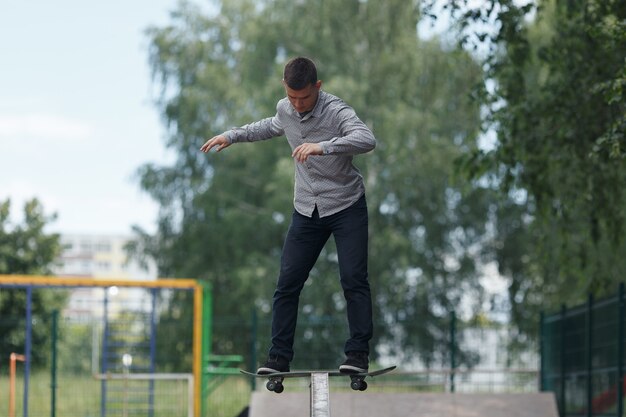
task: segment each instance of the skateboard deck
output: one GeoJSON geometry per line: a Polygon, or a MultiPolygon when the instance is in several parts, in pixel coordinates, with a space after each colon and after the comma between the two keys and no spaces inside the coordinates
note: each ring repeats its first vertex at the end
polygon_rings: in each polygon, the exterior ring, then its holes
{"type": "Polygon", "coordinates": [[[396,366],[389,367],[373,371],[369,371],[364,373],[346,373],[335,370],[296,370],[288,372],[284,372],[265,374],[252,373],[244,370],[240,370],[241,373],[250,376],[260,378],[267,378],[268,380],[266,387],[269,391],[280,393],[284,390],[283,380],[287,378],[310,377],[314,374],[325,374],[331,377],[341,376],[350,378],[350,386],[353,390],[364,391],[367,389],[367,382],[365,382],[365,377],[373,377],[385,374],[394,370],[396,366]]]}

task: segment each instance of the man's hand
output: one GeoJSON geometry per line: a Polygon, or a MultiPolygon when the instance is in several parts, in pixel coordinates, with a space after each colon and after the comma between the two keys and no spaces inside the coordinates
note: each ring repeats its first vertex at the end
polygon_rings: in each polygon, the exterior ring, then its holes
{"type": "Polygon", "coordinates": [[[322,147],[318,144],[314,143],[305,143],[296,147],[292,153],[292,157],[296,159],[299,162],[305,162],[310,155],[322,155],[323,151],[322,147]]]}
{"type": "Polygon", "coordinates": [[[218,152],[227,147],[231,145],[228,140],[225,136],[221,135],[217,135],[206,142],[200,149],[201,151],[205,153],[209,152],[212,148],[216,147],[217,152],[218,152]]]}

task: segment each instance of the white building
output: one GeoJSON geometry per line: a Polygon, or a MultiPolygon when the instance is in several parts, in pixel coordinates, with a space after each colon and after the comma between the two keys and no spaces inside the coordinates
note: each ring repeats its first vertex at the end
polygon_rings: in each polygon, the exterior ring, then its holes
{"type": "Polygon", "coordinates": [[[132,238],[128,236],[116,235],[61,235],[61,244],[63,248],[59,261],[60,265],[55,271],[56,275],[66,277],[73,277],[71,276],[127,280],[153,280],[157,278],[156,265],[148,265],[148,270],[142,269],[137,262],[128,259],[124,250],[124,245],[132,238]]]}
{"type": "MultiPolygon", "coordinates": [[[[142,268],[136,261],[128,259],[124,247],[131,237],[120,235],[89,235],[74,234],[70,235],[61,235],[60,239],[63,250],[60,257],[57,261],[58,266],[53,270],[56,276],[68,278],[73,277],[127,281],[137,280],[142,281],[157,279],[157,269],[155,263],[149,263],[147,269],[142,268]]],[[[140,310],[145,310],[145,290],[136,289],[98,288],[77,287],[73,289],[64,316],[75,318],[101,316],[103,311],[104,291],[108,291],[107,296],[116,302],[110,304],[109,312],[115,313],[121,309],[140,310]]]]}

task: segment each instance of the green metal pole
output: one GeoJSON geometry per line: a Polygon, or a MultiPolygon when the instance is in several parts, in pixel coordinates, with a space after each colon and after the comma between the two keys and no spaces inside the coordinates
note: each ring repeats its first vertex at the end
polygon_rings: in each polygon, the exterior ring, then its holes
{"type": "Polygon", "coordinates": [[[451,312],[450,329],[450,365],[451,369],[450,378],[450,390],[453,394],[455,391],[455,376],[456,360],[455,356],[456,350],[456,316],[455,311],[451,312]]]}
{"type": "Polygon", "coordinates": [[[617,385],[618,389],[617,396],[618,403],[617,404],[617,416],[622,417],[623,415],[623,407],[624,373],[623,369],[624,365],[624,292],[625,290],[624,283],[620,283],[618,297],[618,337],[617,344],[618,342],[617,372],[617,385]]]}
{"type": "MultiPolygon", "coordinates": [[[[253,308],[251,320],[251,343],[250,350],[251,348],[250,357],[250,369],[253,370],[256,368],[257,362],[257,352],[258,340],[257,342],[258,334],[258,315],[256,309],[253,308]]],[[[250,378],[252,391],[256,390],[256,378],[250,378]]]]}
{"type": "Polygon", "coordinates": [[[52,313],[51,336],[52,334],[51,343],[51,417],[56,417],[56,400],[57,378],[57,361],[58,319],[59,311],[55,309],[52,313]]]}
{"type": "Polygon", "coordinates": [[[593,295],[589,293],[586,311],[586,324],[587,340],[586,347],[587,387],[587,416],[592,417],[592,398],[593,394],[592,389],[592,366],[593,368],[592,360],[593,338],[592,324],[593,316],[593,295]]]}
{"type": "Polygon", "coordinates": [[[560,416],[565,416],[565,401],[566,397],[565,386],[566,363],[565,358],[565,334],[566,330],[565,326],[566,306],[563,304],[561,308],[561,344],[560,348],[561,352],[560,358],[561,356],[560,385],[560,399],[559,403],[560,407],[560,416]]]}
{"type": "Polygon", "coordinates": [[[545,391],[546,387],[546,382],[545,384],[546,376],[546,352],[544,348],[545,338],[545,332],[544,328],[546,321],[545,316],[542,309],[539,313],[539,391],[545,391]]]}

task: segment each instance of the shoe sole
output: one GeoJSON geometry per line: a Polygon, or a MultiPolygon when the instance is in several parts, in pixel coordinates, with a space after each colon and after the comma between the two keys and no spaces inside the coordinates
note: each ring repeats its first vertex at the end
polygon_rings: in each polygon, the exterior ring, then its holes
{"type": "Polygon", "coordinates": [[[289,372],[289,370],[282,371],[271,368],[266,367],[262,367],[258,369],[256,373],[260,375],[264,375],[268,374],[284,372],[289,372]]]}
{"type": "Polygon", "coordinates": [[[368,368],[361,368],[356,366],[350,365],[342,365],[339,367],[339,371],[343,373],[366,373],[368,372],[368,368]]]}

